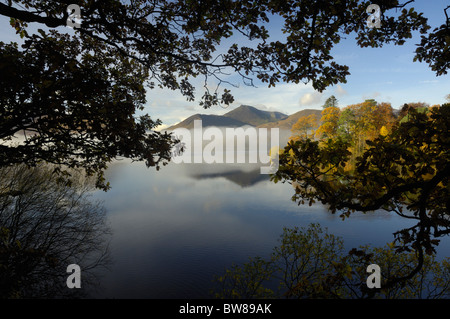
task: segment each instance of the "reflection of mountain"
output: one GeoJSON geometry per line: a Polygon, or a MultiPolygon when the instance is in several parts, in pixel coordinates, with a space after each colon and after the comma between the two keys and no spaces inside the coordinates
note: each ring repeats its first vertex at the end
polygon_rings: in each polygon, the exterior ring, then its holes
{"type": "Polygon", "coordinates": [[[191,177],[198,179],[211,179],[218,178],[222,177],[242,187],[249,187],[261,182],[269,180],[269,175],[260,173],[260,168],[248,172],[240,170],[236,170],[223,172],[213,173],[208,173],[192,174],[191,177]]]}

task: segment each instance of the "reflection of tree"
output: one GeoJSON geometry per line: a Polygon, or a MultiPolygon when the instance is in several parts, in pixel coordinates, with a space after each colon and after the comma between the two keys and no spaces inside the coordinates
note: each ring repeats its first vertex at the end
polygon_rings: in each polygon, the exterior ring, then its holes
{"type": "Polygon", "coordinates": [[[96,278],[93,273],[93,269],[107,264],[108,258],[106,239],[109,231],[105,224],[105,213],[101,204],[89,201],[89,192],[92,188],[92,184],[75,173],[64,179],[54,179],[53,171],[48,165],[29,168],[23,165],[5,167],[0,170],[0,298],[35,298],[80,297],[86,294],[86,288],[95,283],[96,278]],[[69,289],[66,285],[66,280],[69,275],[66,271],[68,264],[78,264],[81,268],[81,289],[69,289]]]}
{"type": "Polygon", "coordinates": [[[385,285],[393,279],[411,272],[417,262],[417,255],[413,252],[406,252],[398,253],[392,243],[382,248],[371,248],[367,246],[363,246],[358,249],[352,249],[348,254],[344,253],[342,239],[331,234],[324,230],[317,224],[312,224],[307,229],[299,228],[285,229],[280,239],[280,245],[274,248],[271,257],[267,259],[257,257],[242,265],[234,265],[221,276],[216,278],[217,285],[216,298],[321,298],[356,299],[373,297],[390,299],[423,298],[433,299],[450,297],[450,258],[445,259],[440,262],[436,261],[434,255],[425,257],[423,266],[420,271],[406,281],[397,283],[393,285],[385,285]],[[369,275],[366,271],[369,264],[378,264],[381,269],[381,289],[369,289],[366,282],[369,275]]]}

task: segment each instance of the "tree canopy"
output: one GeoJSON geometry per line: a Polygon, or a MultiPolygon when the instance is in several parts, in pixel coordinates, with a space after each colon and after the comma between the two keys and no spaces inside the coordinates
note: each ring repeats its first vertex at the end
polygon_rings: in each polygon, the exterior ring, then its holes
{"type": "Polygon", "coordinates": [[[283,1],[266,0],[254,1],[149,1],[89,0],[77,1],[81,11],[82,25],[69,34],[60,28],[66,27],[69,14],[67,8],[73,1],[13,0],[0,2],[0,14],[10,18],[11,25],[24,40],[24,45],[0,43],[0,138],[4,141],[22,132],[26,141],[18,145],[1,143],[0,164],[7,165],[22,162],[33,165],[40,161],[85,168],[88,173],[98,173],[98,186],[106,188],[101,173],[112,159],[123,157],[145,161],[148,166],[158,166],[170,160],[171,136],[154,131],[160,122],[147,115],[137,116],[137,111],[142,110],[146,102],[146,90],[158,87],[179,91],[189,100],[195,100],[197,92],[192,80],[199,77],[204,79],[204,90],[200,103],[205,108],[222,103],[229,104],[234,100],[231,91],[224,87],[227,72],[239,74],[245,83],[251,85],[257,80],[272,86],[279,82],[311,82],[315,90],[322,91],[330,85],[345,81],[350,72],[347,66],[336,63],[330,51],[344,36],[353,35],[359,46],[379,47],[386,43],[403,44],[417,30],[424,36],[416,52],[416,60],[427,62],[437,75],[446,74],[448,67],[448,24],[444,24],[430,33],[426,17],[409,6],[411,1],[384,0],[379,2],[381,13],[381,28],[368,28],[366,10],[370,2],[357,0],[283,1]],[[267,27],[272,18],[281,18],[285,38],[273,39],[267,27]],[[225,46],[233,36],[245,40],[225,46]],[[442,44],[447,44],[447,48],[442,53],[442,44]]]}
{"type": "Polygon", "coordinates": [[[55,179],[53,175],[53,169],[50,164],[42,164],[30,169],[25,165],[17,165],[0,168],[0,299],[32,298],[75,298],[86,297],[89,291],[99,283],[98,270],[107,268],[111,263],[108,246],[111,230],[106,221],[106,211],[101,202],[90,197],[95,185],[92,179],[88,179],[78,171],[73,171],[71,178],[55,179]],[[67,276],[67,266],[74,262],[83,268],[83,289],[68,289],[65,284],[67,276]]]}
{"type": "Polygon", "coordinates": [[[322,106],[322,108],[327,109],[325,108],[334,107],[338,107],[338,102],[337,98],[333,95],[331,95],[325,102],[322,106]]]}
{"type": "Polygon", "coordinates": [[[352,159],[351,142],[341,138],[317,140],[306,139],[289,142],[280,156],[280,169],[271,177],[275,182],[280,181],[292,183],[295,189],[292,199],[300,203],[317,201],[327,206],[333,213],[340,212],[343,218],[348,217],[355,211],[366,212],[382,209],[394,212],[403,217],[417,221],[415,225],[397,232],[396,237],[401,244],[396,247],[399,251],[414,250],[418,253],[418,264],[415,272],[419,271],[423,263],[424,254],[433,254],[441,236],[450,234],[450,195],[449,191],[450,169],[450,104],[446,103],[438,107],[432,107],[426,112],[420,112],[413,108],[409,109],[407,120],[397,122],[389,134],[379,134],[376,138],[366,140],[363,151],[358,154],[350,170],[347,166],[352,159]]]}
{"type": "Polygon", "coordinates": [[[311,114],[311,115],[300,117],[296,123],[295,122],[291,129],[293,136],[290,138],[296,140],[300,137],[304,138],[308,137],[308,135],[314,136],[314,131],[313,131],[317,126],[317,118],[315,114],[311,114]]]}

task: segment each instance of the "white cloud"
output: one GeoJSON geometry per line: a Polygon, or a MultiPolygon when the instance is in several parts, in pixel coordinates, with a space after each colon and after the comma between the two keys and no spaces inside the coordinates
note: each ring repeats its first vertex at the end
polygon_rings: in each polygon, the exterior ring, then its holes
{"type": "Polygon", "coordinates": [[[348,93],[341,85],[337,84],[335,89],[336,95],[341,97],[342,96],[347,95],[348,93]]]}
{"type": "Polygon", "coordinates": [[[419,81],[419,83],[424,83],[422,84],[429,83],[439,83],[439,81],[437,80],[422,80],[424,81],[419,81]]]}
{"type": "MultiPolygon", "coordinates": [[[[306,92],[313,90],[311,85],[287,83],[279,83],[274,87],[270,88],[262,86],[260,87],[250,87],[246,86],[238,88],[231,88],[231,92],[235,98],[235,102],[225,111],[227,112],[241,105],[250,105],[262,110],[275,111],[281,112],[287,114],[292,114],[299,111],[299,97],[306,92]]],[[[221,112],[222,114],[226,112],[221,112]]]]}
{"type": "Polygon", "coordinates": [[[299,101],[299,105],[302,106],[311,106],[319,104],[321,100],[323,93],[315,92],[311,93],[307,93],[302,96],[299,101]]]}
{"type": "Polygon", "coordinates": [[[379,93],[381,92],[373,91],[375,92],[367,93],[363,94],[361,98],[362,98],[362,100],[361,102],[366,100],[369,99],[378,99],[383,98],[383,94],[379,93]]]}
{"type": "Polygon", "coordinates": [[[162,124],[158,126],[154,129],[157,131],[161,131],[166,129],[171,126],[167,124],[162,124]]]}

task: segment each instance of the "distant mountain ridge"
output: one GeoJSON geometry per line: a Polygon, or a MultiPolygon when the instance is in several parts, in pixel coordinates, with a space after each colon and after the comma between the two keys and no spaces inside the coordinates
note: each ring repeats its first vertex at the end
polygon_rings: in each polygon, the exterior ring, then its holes
{"type": "Polygon", "coordinates": [[[247,125],[257,127],[273,128],[277,127],[281,129],[291,129],[292,125],[296,123],[300,117],[315,114],[320,118],[321,110],[308,109],[297,112],[289,116],[283,113],[279,112],[268,111],[260,110],[252,106],[246,105],[242,105],[237,108],[223,115],[214,115],[196,114],[189,117],[177,124],[166,129],[170,131],[179,128],[193,129],[195,120],[202,120],[202,127],[214,126],[221,127],[238,127],[247,125]]]}
{"type": "Polygon", "coordinates": [[[299,118],[313,114],[315,114],[318,120],[319,119],[321,118],[321,110],[313,109],[306,109],[297,112],[283,119],[277,121],[264,124],[260,125],[259,127],[271,128],[276,127],[280,128],[281,129],[286,129],[290,130],[294,124],[298,121],[299,118]]]}
{"type": "Polygon", "coordinates": [[[196,114],[191,116],[179,123],[168,128],[167,130],[173,130],[177,128],[181,128],[194,129],[194,120],[202,120],[202,127],[214,126],[231,127],[237,127],[244,126],[250,124],[234,119],[219,115],[196,114]]]}
{"type": "Polygon", "coordinates": [[[223,116],[241,121],[253,126],[258,126],[262,124],[268,123],[280,120],[288,117],[288,115],[278,112],[263,111],[256,108],[252,106],[246,105],[241,105],[241,106],[223,115],[223,116]]]}

